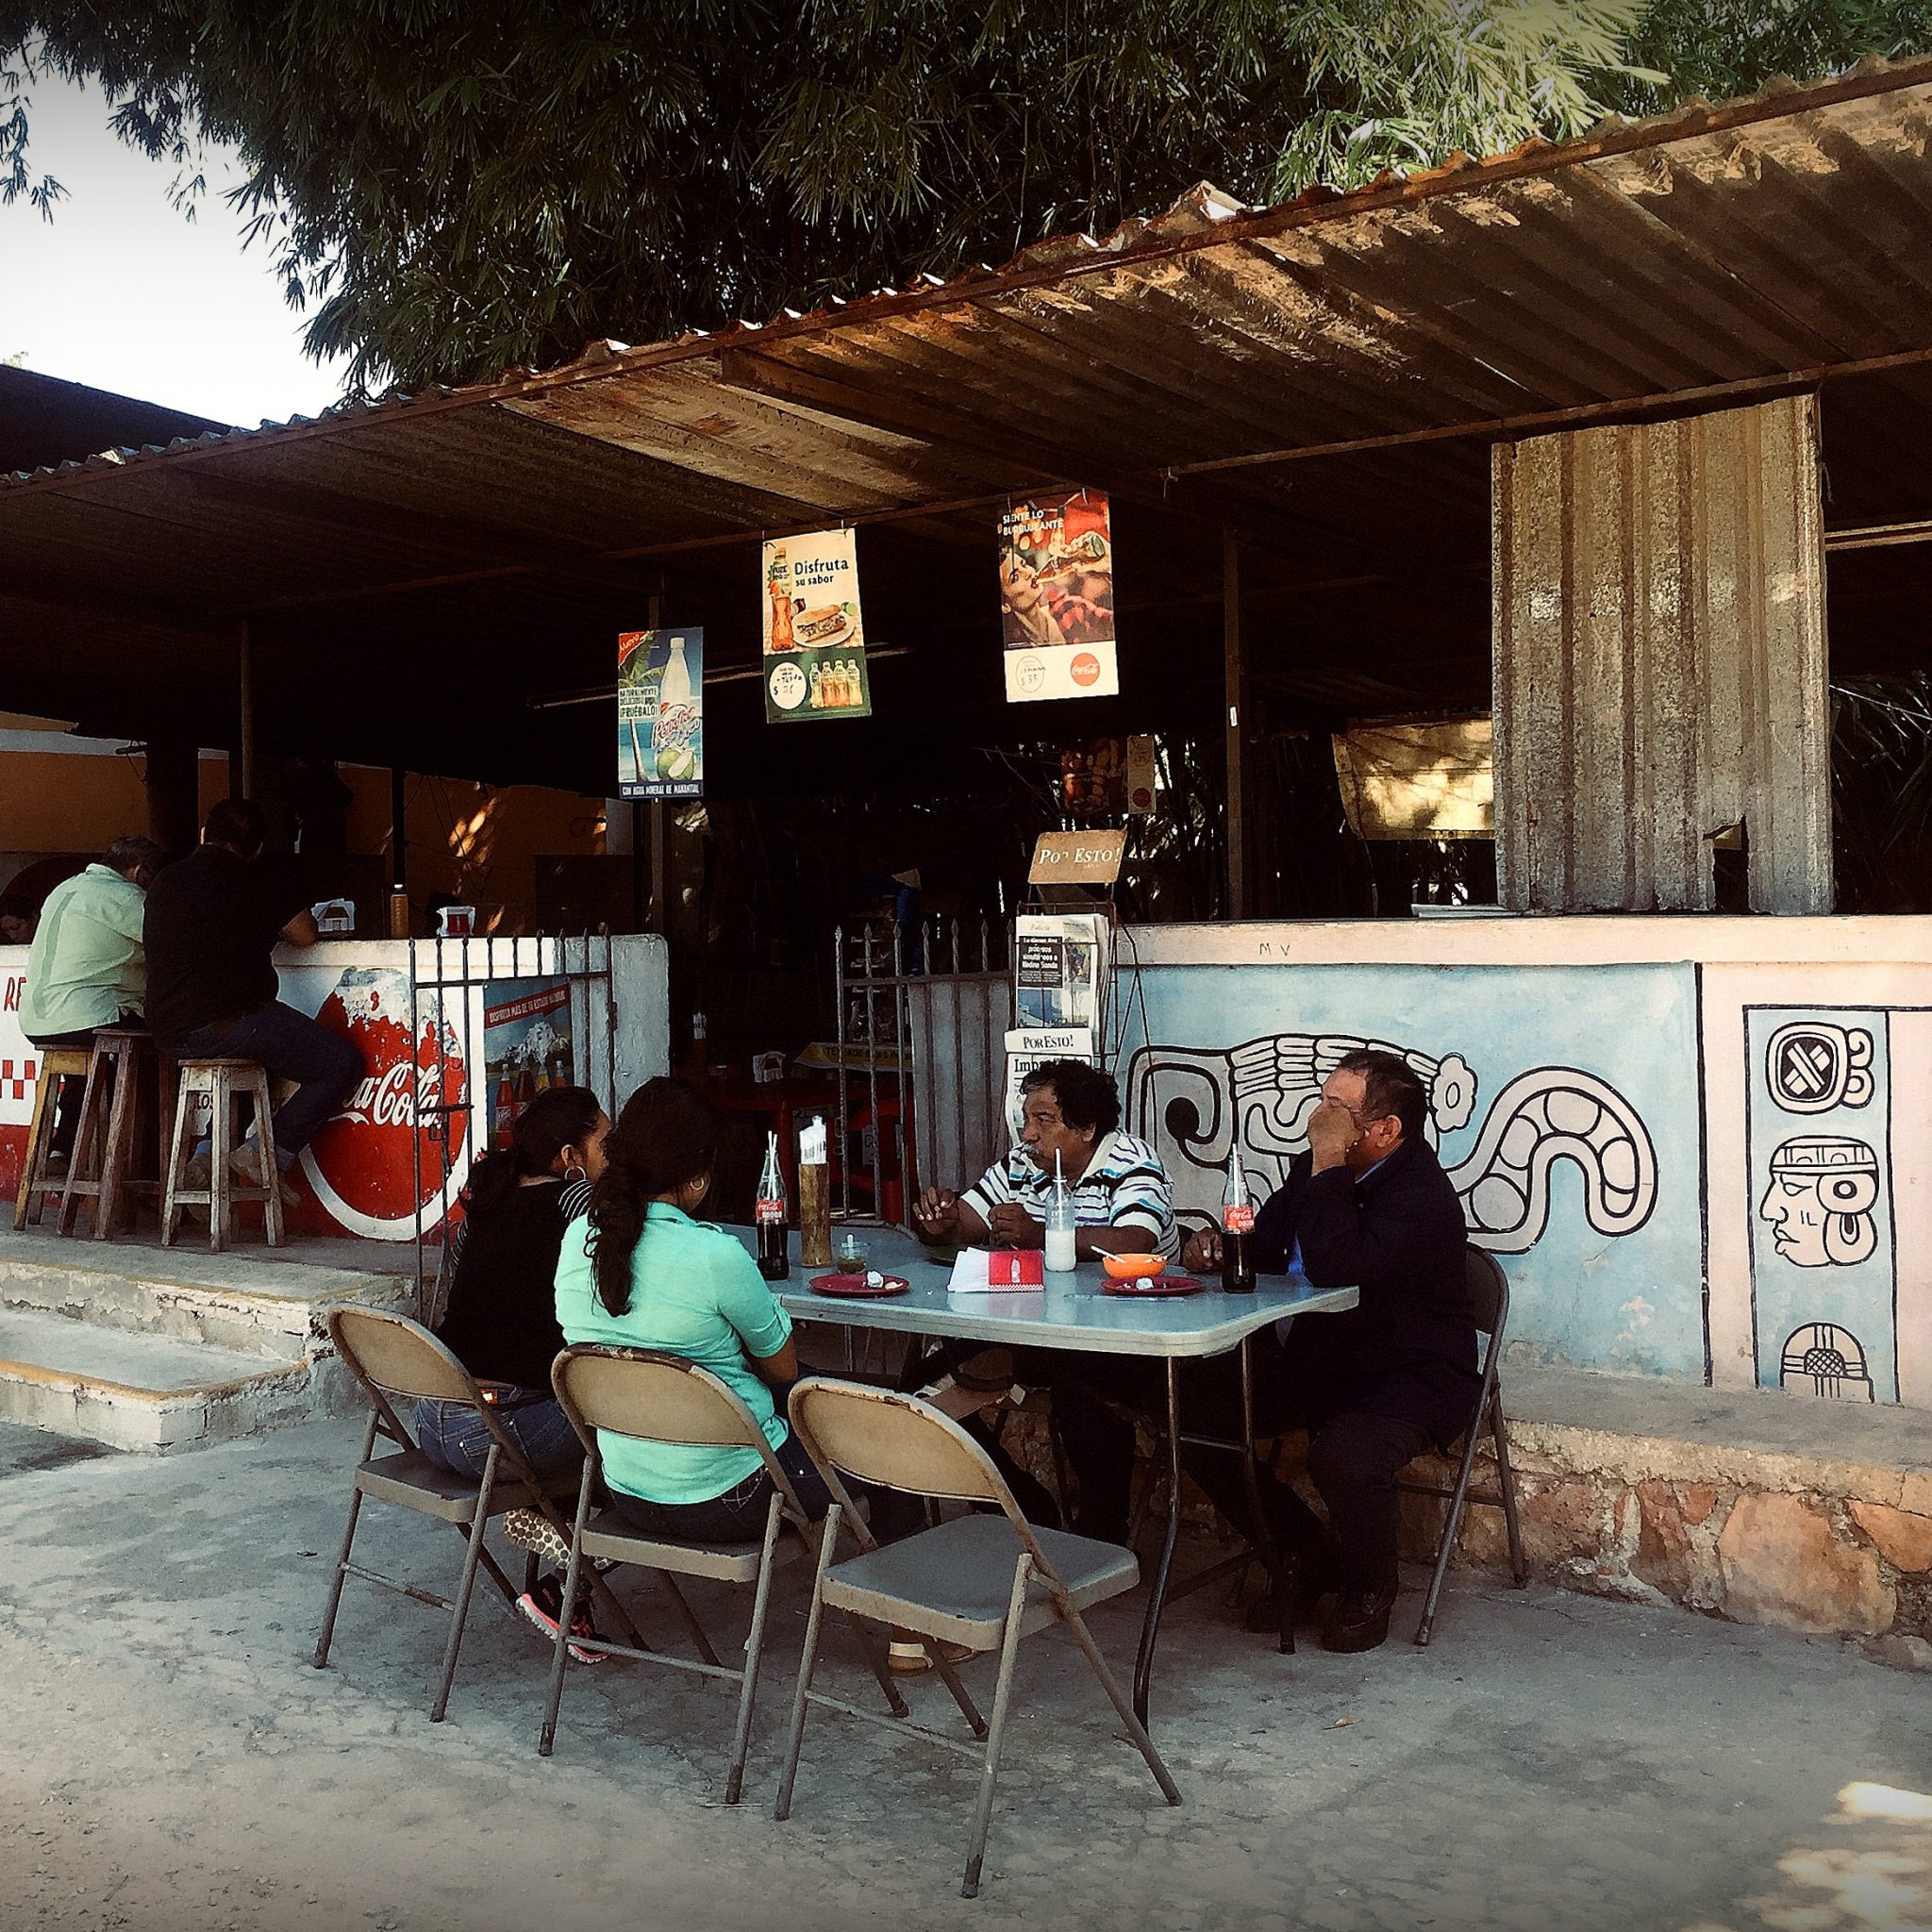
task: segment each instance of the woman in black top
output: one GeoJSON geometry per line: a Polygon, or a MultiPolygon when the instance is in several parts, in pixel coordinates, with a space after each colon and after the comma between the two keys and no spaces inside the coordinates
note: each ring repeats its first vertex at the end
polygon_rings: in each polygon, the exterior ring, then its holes
{"type": "MultiPolygon", "coordinates": [[[[565,1228],[587,1211],[591,1185],[605,1169],[604,1142],[611,1124],[592,1091],[580,1087],[555,1087],[541,1091],[515,1122],[510,1144],[477,1162],[464,1194],[466,1216],[452,1243],[453,1280],[441,1337],[491,1397],[498,1420],[540,1477],[575,1473],[583,1462],[583,1447],[552,1392],[549,1367],[565,1343],[555,1315],[555,1274],[565,1228]]],[[[428,1399],[416,1405],[418,1444],[432,1462],[459,1475],[480,1478],[491,1445],[490,1430],[475,1409],[428,1399]]],[[[554,1639],[563,1604],[562,1580],[550,1574],[517,1600],[520,1613],[554,1639]]],[[[596,1638],[585,1587],[569,1617],[571,1636],[596,1638]]],[[[603,1654],[571,1645],[571,1654],[579,1663],[600,1663],[603,1654]]]]}
{"type": "MultiPolygon", "coordinates": [[[[555,1275],[565,1227],[587,1208],[591,1186],[604,1171],[604,1140],[611,1125],[593,1093],[581,1087],[554,1087],[540,1092],[515,1122],[510,1144],[477,1162],[464,1194],[466,1217],[457,1233],[451,1290],[441,1338],[494,1400],[495,1414],[540,1476],[571,1474],[582,1465],[583,1449],[551,1391],[550,1363],[565,1344],[555,1315],[555,1275]]],[[[489,1429],[477,1413],[463,1405],[424,1400],[414,1415],[420,1446],[431,1461],[454,1474],[480,1478],[491,1444],[489,1429]]]]}

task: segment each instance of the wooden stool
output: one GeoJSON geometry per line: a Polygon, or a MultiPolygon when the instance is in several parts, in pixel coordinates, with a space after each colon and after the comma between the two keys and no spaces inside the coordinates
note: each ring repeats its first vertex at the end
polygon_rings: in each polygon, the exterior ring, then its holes
{"type": "Polygon", "coordinates": [[[181,1058],[172,1137],[166,1161],[161,1236],[163,1245],[173,1245],[179,1214],[186,1206],[205,1205],[209,1212],[210,1250],[221,1253],[230,1242],[233,1203],[258,1201],[264,1205],[267,1245],[283,1245],[283,1215],[271,1114],[270,1083],[264,1067],[257,1061],[231,1058],[181,1058]],[[244,1096],[253,1102],[256,1141],[269,1182],[265,1187],[238,1182],[228,1166],[230,1154],[242,1143],[235,1137],[234,1104],[244,1096]],[[189,1187],[184,1173],[194,1143],[189,1126],[191,1102],[195,1094],[207,1094],[210,1107],[210,1172],[207,1188],[189,1187]]]}
{"type": "MultiPolygon", "coordinates": [[[[97,1028],[89,1062],[80,1120],[68,1176],[59,1191],[58,1232],[70,1236],[82,1200],[93,1201],[92,1234],[96,1241],[108,1239],[117,1224],[123,1193],[129,1191],[158,1192],[158,1182],[138,1177],[141,1138],[140,1074],[143,1058],[156,1057],[155,1040],[144,1029],[97,1028]]],[[[167,1119],[164,1092],[159,1098],[158,1124],[164,1136],[167,1119]]]]}
{"type": "Polygon", "coordinates": [[[45,1192],[58,1191],[64,1182],[48,1183],[45,1167],[51,1151],[58,1091],[62,1077],[87,1075],[92,1061],[89,1048],[48,1048],[40,1051],[35,1098],[14,1208],[13,1227],[16,1232],[24,1231],[29,1221],[29,1202],[33,1203],[33,1219],[37,1222],[43,1208],[45,1192]]]}

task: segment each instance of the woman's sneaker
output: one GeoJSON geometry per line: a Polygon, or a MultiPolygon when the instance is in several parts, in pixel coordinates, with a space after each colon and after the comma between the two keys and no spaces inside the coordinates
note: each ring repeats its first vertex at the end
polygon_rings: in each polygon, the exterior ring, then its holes
{"type": "Polygon", "coordinates": [[[569,1542],[562,1533],[537,1510],[515,1508],[507,1512],[503,1519],[503,1530],[508,1541],[548,1560],[558,1571],[568,1570],[569,1542]]]}
{"type": "MultiPolygon", "coordinates": [[[[554,1643],[558,1634],[562,1604],[562,1581],[556,1574],[547,1574],[517,1600],[517,1608],[532,1624],[543,1631],[554,1643]]],[[[601,1641],[586,1601],[577,1603],[569,1619],[569,1637],[601,1641]]],[[[582,1647],[576,1641],[568,1643],[568,1654],[579,1664],[592,1665],[604,1662],[605,1653],[582,1647]]]]}

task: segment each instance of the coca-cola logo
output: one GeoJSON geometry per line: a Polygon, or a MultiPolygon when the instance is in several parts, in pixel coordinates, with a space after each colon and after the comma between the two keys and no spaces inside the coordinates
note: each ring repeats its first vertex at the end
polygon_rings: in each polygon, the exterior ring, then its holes
{"type": "Polygon", "coordinates": [[[436,993],[422,993],[412,1035],[408,981],[402,972],[361,969],[345,972],[315,1015],[319,1024],[351,1041],[361,1055],[366,1074],[345,1104],[302,1152],[301,1170],[329,1219],[349,1232],[373,1240],[413,1240],[420,1217],[425,1228],[439,1224],[455,1200],[469,1165],[468,1074],[459,1041],[443,1024],[436,993]]]}
{"type": "Polygon", "coordinates": [[[377,1127],[408,1126],[418,1114],[427,1115],[439,1105],[444,1086],[435,1066],[418,1066],[415,1070],[415,1090],[412,1105],[410,1065],[398,1060],[378,1076],[365,1077],[345,1108],[335,1117],[338,1121],[361,1123],[377,1127]]]}

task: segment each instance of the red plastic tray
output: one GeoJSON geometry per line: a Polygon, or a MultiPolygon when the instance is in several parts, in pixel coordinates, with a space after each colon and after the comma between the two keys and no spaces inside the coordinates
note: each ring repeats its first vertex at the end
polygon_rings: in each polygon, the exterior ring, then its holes
{"type": "Polygon", "coordinates": [[[809,1286],[817,1293],[837,1298],[884,1298],[908,1292],[910,1285],[905,1277],[886,1275],[879,1286],[870,1285],[864,1274],[846,1274],[831,1273],[810,1278],[809,1286]]]}
{"type": "Polygon", "coordinates": [[[1191,1276],[1164,1274],[1154,1278],[1137,1277],[1119,1281],[1108,1279],[1103,1290],[1106,1294],[1131,1298],[1159,1298],[1190,1295],[1204,1291],[1207,1284],[1191,1276]]]}

